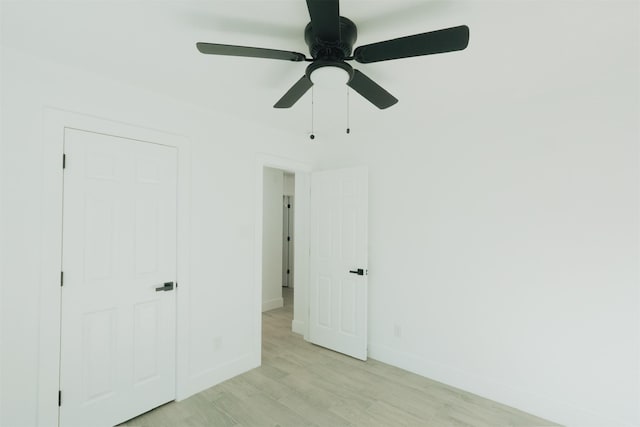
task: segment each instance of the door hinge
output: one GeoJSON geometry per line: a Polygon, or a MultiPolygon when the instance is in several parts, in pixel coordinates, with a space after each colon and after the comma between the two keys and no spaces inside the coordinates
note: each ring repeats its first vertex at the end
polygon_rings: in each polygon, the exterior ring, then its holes
{"type": "Polygon", "coordinates": [[[290,269],[287,269],[286,274],[290,274],[290,269]]]}
{"type": "Polygon", "coordinates": [[[288,204],[287,207],[289,210],[291,208],[291,204],[288,204]]]}
{"type": "Polygon", "coordinates": [[[61,390],[59,390],[58,395],[58,404],[59,408],[61,405],[62,399],[61,395],[62,396],[61,390]]]}
{"type": "Polygon", "coordinates": [[[287,236],[287,241],[290,241],[291,240],[290,236],[287,236]]]}
{"type": "Polygon", "coordinates": [[[62,166],[64,170],[66,167],[66,154],[63,154],[63,157],[62,166]]]}
{"type": "Polygon", "coordinates": [[[64,283],[64,275],[63,271],[61,271],[60,278],[60,286],[62,287],[64,283]]]}

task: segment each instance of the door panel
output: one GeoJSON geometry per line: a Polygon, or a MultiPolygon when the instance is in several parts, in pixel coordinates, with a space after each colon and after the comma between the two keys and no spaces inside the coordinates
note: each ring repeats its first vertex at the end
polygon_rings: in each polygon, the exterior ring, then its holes
{"type": "Polygon", "coordinates": [[[134,312],[135,321],[134,326],[134,385],[140,385],[143,383],[157,378],[160,374],[157,355],[159,350],[159,335],[161,308],[158,301],[143,302],[135,305],[134,312]]]}
{"type": "Polygon", "coordinates": [[[311,187],[311,244],[310,321],[309,340],[314,343],[363,360],[367,358],[367,275],[353,275],[349,270],[367,269],[367,209],[368,197],[367,171],[364,167],[332,171],[327,171],[312,174],[311,187]]]}
{"type": "Polygon", "coordinates": [[[331,300],[332,302],[331,293],[332,289],[331,285],[332,281],[330,277],[318,275],[317,290],[318,295],[316,305],[317,303],[317,326],[331,329],[331,300]]]}
{"type": "Polygon", "coordinates": [[[83,331],[81,349],[84,355],[82,367],[83,385],[85,392],[83,398],[87,403],[106,397],[114,392],[114,372],[116,367],[115,362],[115,315],[114,310],[103,310],[105,311],[90,312],[83,315],[82,325],[83,331]]]}
{"type": "Polygon", "coordinates": [[[340,321],[340,333],[351,335],[356,335],[356,330],[357,294],[357,289],[358,285],[354,279],[346,279],[342,281],[341,289],[342,293],[340,303],[341,312],[340,321]]]}
{"type": "Polygon", "coordinates": [[[175,148],[89,132],[65,129],[66,168],[64,174],[63,259],[64,283],[62,295],[60,387],[63,392],[59,423],[63,426],[104,426],[118,424],[175,398],[175,291],[157,293],[155,288],[176,279],[176,206],[177,154],[175,148]]]}

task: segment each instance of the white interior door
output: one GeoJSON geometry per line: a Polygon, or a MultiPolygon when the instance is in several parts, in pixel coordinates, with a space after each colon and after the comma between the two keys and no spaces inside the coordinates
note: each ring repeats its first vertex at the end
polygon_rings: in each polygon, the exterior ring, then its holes
{"type": "Polygon", "coordinates": [[[367,268],[368,184],[366,167],[313,173],[311,177],[311,211],[310,294],[309,298],[310,308],[309,340],[314,343],[365,361],[367,357],[367,268]]]}
{"type": "Polygon", "coordinates": [[[176,203],[177,153],[176,148],[83,131],[67,129],[65,135],[66,166],[64,176],[63,268],[60,383],[61,393],[60,426],[112,426],[175,399],[175,292],[168,283],[176,281],[176,203]]]}

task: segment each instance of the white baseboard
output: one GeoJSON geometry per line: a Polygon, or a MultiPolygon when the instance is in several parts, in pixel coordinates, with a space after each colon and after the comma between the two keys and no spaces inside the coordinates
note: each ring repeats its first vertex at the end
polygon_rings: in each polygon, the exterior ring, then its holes
{"type": "Polygon", "coordinates": [[[225,381],[236,376],[244,373],[259,366],[260,363],[256,364],[255,355],[250,352],[228,363],[217,366],[189,377],[187,386],[183,395],[178,395],[176,399],[178,401],[183,400],[193,395],[225,381]]]}
{"type": "Polygon", "coordinates": [[[262,306],[262,312],[263,312],[283,307],[283,298],[281,297],[282,298],[278,298],[266,301],[263,301],[262,306]]]}
{"type": "Polygon", "coordinates": [[[504,404],[563,425],[580,427],[625,426],[634,426],[634,424],[618,420],[612,420],[600,414],[594,413],[567,403],[552,400],[545,396],[524,390],[517,389],[490,379],[477,376],[454,368],[429,361],[412,354],[398,351],[389,347],[369,343],[368,356],[374,359],[434,380],[504,404]]]}
{"type": "Polygon", "coordinates": [[[292,323],[292,332],[302,335],[304,335],[305,327],[305,323],[299,320],[293,320],[292,323]]]}

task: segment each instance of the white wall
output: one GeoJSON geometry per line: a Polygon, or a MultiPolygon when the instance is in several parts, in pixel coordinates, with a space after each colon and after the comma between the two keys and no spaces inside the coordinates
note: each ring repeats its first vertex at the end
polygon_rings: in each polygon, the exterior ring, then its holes
{"type": "MultiPolygon", "coordinates": [[[[325,152],[322,169],[366,163],[370,171],[369,286],[369,356],[570,426],[640,425],[639,198],[640,194],[639,133],[639,47],[638,2],[500,2],[480,2],[481,13],[493,17],[494,27],[481,25],[489,20],[465,20],[471,28],[471,47],[454,59],[434,58],[421,80],[442,81],[441,90],[426,93],[419,84],[394,107],[382,113],[367,111],[368,121],[354,118],[350,137],[339,133],[322,141],[325,152]],[[438,65],[440,60],[459,63],[456,74],[444,75],[438,65]],[[404,108],[416,99],[412,109],[404,108]]],[[[393,76],[387,85],[402,88],[400,81],[415,83],[421,79],[403,79],[393,76]]]]}
{"type": "Polygon", "coordinates": [[[283,190],[285,196],[294,196],[295,192],[295,174],[291,173],[286,173],[285,171],[284,176],[284,186],[283,190]]]}
{"type": "Polygon", "coordinates": [[[43,145],[51,142],[43,139],[43,118],[45,107],[53,107],[186,136],[191,144],[191,210],[189,244],[190,266],[189,303],[187,348],[188,366],[188,392],[195,392],[257,365],[259,361],[259,292],[254,281],[255,221],[255,165],[257,153],[268,153],[302,161],[310,159],[315,149],[276,132],[211,111],[200,110],[177,101],[75,70],[54,65],[3,47],[2,52],[2,144],[1,148],[2,202],[1,221],[3,257],[1,314],[2,318],[1,415],[0,426],[54,425],[55,420],[38,419],[38,382],[39,305],[49,301],[39,301],[40,287],[52,285],[40,281],[40,265],[51,256],[39,250],[43,233],[42,218],[48,213],[42,211],[42,162],[59,162],[61,158],[43,158],[43,145]],[[229,182],[229,175],[237,178],[229,182]]]}
{"type": "Polygon", "coordinates": [[[283,227],[283,198],[284,174],[282,170],[265,167],[263,182],[263,206],[262,277],[262,310],[267,311],[283,306],[282,289],[282,267],[283,245],[282,239],[283,227]]]}

